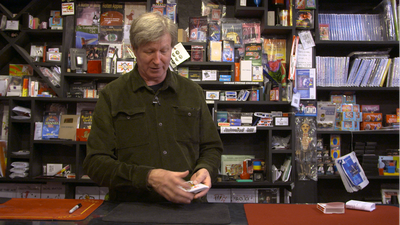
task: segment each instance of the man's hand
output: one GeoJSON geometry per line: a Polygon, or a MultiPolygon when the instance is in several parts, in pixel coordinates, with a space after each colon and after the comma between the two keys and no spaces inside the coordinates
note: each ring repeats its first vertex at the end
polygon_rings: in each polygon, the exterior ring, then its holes
{"type": "Polygon", "coordinates": [[[186,183],[184,179],[189,173],[189,171],[181,172],[174,172],[162,169],[154,169],[149,173],[148,180],[148,184],[151,185],[154,190],[169,201],[176,203],[190,204],[194,197],[193,193],[186,192],[178,187],[179,186],[186,188],[190,188],[190,184],[186,183]]]}
{"type": "Polygon", "coordinates": [[[211,187],[211,178],[209,173],[207,169],[201,168],[203,169],[198,170],[195,174],[194,173],[190,180],[196,185],[197,184],[202,183],[208,186],[209,188],[198,193],[193,197],[196,199],[205,196],[211,187]]]}

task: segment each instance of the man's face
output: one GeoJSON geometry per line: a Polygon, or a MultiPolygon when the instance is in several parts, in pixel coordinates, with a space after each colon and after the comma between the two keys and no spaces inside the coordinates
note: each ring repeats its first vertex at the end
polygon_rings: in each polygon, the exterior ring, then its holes
{"type": "Polygon", "coordinates": [[[134,53],[136,57],[139,72],[141,76],[149,86],[161,83],[165,79],[167,70],[169,66],[171,57],[171,50],[172,52],[171,43],[171,36],[168,34],[164,34],[158,41],[152,42],[148,42],[147,44],[140,46],[136,49],[134,49],[134,53]]]}

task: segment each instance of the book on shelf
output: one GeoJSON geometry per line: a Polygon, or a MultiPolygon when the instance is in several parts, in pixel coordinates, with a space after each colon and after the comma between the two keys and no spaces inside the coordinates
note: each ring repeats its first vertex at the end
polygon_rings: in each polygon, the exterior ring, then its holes
{"type": "Polygon", "coordinates": [[[75,39],[75,47],[77,48],[81,48],[85,45],[97,45],[99,42],[99,26],[85,26],[77,25],[75,29],[76,30],[75,39]]]}
{"type": "Polygon", "coordinates": [[[86,3],[81,2],[76,4],[76,25],[79,26],[97,26],[99,25],[100,13],[100,4],[96,3],[86,3]]]}
{"type": "Polygon", "coordinates": [[[101,6],[100,25],[103,26],[123,26],[124,24],[124,10],[125,4],[117,3],[109,4],[111,3],[102,3],[101,6]]]}
{"type": "Polygon", "coordinates": [[[78,128],[80,116],[79,115],[75,115],[63,114],[65,115],[61,115],[60,126],[59,134],[58,138],[63,139],[77,140],[76,139],[76,129],[78,128]]]}
{"type": "Polygon", "coordinates": [[[146,4],[142,2],[126,2],[125,5],[125,10],[124,25],[126,25],[130,26],[133,20],[137,18],[140,15],[146,12],[146,8],[147,8],[146,4]]]}
{"type": "Polygon", "coordinates": [[[93,110],[83,109],[81,112],[80,118],[80,122],[79,127],[81,129],[91,129],[92,122],[93,110]]]}
{"type": "Polygon", "coordinates": [[[296,69],[295,86],[296,87],[301,99],[316,99],[316,83],[315,85],[316,77],[315,71],[314,67],[309,69],[296,69]]]}
{"type": "Polygon", "coordinates": [[[44,140],[48,140],[52,138],[58,138],[60,126],[60,112],[52,112],[46,111],[45,113],[44,111],[43,122],[42,139],[44,140]]]}

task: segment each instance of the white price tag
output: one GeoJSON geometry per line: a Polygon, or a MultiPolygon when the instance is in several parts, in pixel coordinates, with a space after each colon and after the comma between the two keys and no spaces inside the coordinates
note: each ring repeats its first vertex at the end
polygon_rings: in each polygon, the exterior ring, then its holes
{"type": "Polygon", "coordinates": [[[293,94],[292,99],[291,106],[296,107],[294,108],[299,109],[300,105],[300,93],[296,92],[298,93],[293,94]]]}

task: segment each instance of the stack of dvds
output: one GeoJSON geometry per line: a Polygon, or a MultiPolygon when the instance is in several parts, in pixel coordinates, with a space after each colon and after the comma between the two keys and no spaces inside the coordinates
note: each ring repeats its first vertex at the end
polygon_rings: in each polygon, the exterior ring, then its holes
{"type": "Polygon", "coordinates": [[[377,167],[379,159],[379,156],[378,156],[374,154],[364,154],[362,160],[362,166],[366,174],[374,176],[378,176],[379,174],[378,167],[377,167]]]}

